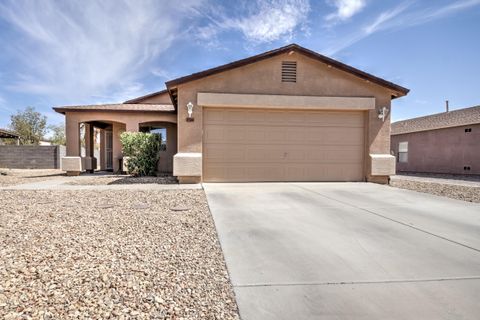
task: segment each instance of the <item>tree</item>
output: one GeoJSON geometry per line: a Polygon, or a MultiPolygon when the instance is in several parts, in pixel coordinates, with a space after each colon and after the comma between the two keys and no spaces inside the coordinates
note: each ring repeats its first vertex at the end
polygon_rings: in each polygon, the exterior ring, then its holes
{"type": "Polygon", "coordinates": [[[38,144],[45,134],[47,127],[47,121],[46,117],[40,113],[35,111],[34,107],[28,107],[23,111],[18,111],[17,114],[11,116],[11,123],[9,127],[18,134],[20,135],[20,144],[38,144]]]}
{"type": "Polygon", "coordinates": [[[65,129],[64,125],[60,124],[58,125],[50,125],[49,128],[52,132],[52,136],[51,140],[52,144],[57,145],[65,145],[66,143],[65,129]]]}

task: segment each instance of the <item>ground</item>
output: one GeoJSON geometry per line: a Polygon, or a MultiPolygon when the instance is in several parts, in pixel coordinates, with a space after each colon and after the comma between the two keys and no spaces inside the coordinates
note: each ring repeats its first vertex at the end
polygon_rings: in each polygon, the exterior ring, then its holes
{"type": "Polygon", "coordinates": [[[438,174],[410,174],[404,173],[391,177],[390,185],[394,187],[422,192],[470,202],[480,202],[480,176],[472,175],[460,175],[438,174]]]}
{"type": "MultiPolygon", "coordinates": [[[[368,183],[207,184],[208,205],[201,185],[180,185],[166,177],[146,178],[106,175],[67,177],[59,170],[2,170],[8,175],[0,175],[0,318],[13,319],[115,318],[162,319],[239,319],[232,283],[243,319],[309,319],[313,318],[366,319],[444,318],[448,313],[452,318],[475,319],[479,311],[475,298],[480,289],[480,237],[479,204],[368,183]],[[209,206],[222,242],[223,254],[216,233],[209,206]],[[228,263],[227,273],[223,253],[228,263]]],[[[444,189],[448,196],[470,201],[478,199],[479,181],[455,181],[439,177],[396,177],[391,181],[432,194],[444,189]]]]}
{"type": "Polygon", "coordinates": [[[66,179],[65,173],[63,171],[55,169],[37,169],[33,170],[25,169],[12,169],[0,168],[0,187],[3,187],[35,182],[56,179],[66,179]]]}
{"type": "MultiPolygon", "coordinates": [[[[213,223],[204,194],[202,190],[161,191],[157,190],[5,190],[0,190],[0,318],[11,319],[27,318],[40,319],[92,318],[139,319],[238,319],[235,301],[213,223]]],[[[18,180],[30,179],[25,177],[18,180]]]]}

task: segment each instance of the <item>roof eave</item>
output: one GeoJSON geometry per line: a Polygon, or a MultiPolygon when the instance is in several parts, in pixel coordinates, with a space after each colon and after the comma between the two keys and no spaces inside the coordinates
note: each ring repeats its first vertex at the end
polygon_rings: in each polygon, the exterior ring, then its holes
{"type": "Polygon", "coordinates": [[[99,112],[97,111],[104,112],[125,112],[129,113],[142,112],[142,113],[146,112],[150,113],[151,112],[174,113],[177,111],[175,110],[135,110],[127,109],[123,110],[117,109],[81,109],[77,108],[59,107],[53,107],[53,110],[58,113],[66,115],[64,114],[67,112],[99,112]]]}
{"type": "Polygon", "coordinates": [[[134,104],[139,102],[142,100],[162,94],[166,93],[169,91],[166,89],[164,89],[162,90],[148,94],[132,99],[123,102],[123,104],[134,104]]]}
{"type": "Polygon", "coordinates": [[[253,56],[199,72],[168,81],[165,83],[168,90],[174,89],[178,85],[196,80],[236,68],[244,66],[273,57],[274,56],[291,51],[296,51],[305,55],[310,58],[318,60],[326,64],[359,77],[365,80],[387,88],[395,92],[397,94],[391,96],[396,98],[407,95],[410,90],[406,88],[375,76],[318,53],[295,44],[291,44],[286,46],[253,56]]]}

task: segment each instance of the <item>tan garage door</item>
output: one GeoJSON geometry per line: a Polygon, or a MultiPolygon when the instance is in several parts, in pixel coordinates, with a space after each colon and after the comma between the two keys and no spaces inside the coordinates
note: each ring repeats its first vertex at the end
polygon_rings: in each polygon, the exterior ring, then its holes
{"type": "Polygon", "coordinates": [[[217,182],[278,181],[363,181],[364,137],[364,112],[298,111],[275,111],[269,110],[204,108],[203,181],[217,182]]]}

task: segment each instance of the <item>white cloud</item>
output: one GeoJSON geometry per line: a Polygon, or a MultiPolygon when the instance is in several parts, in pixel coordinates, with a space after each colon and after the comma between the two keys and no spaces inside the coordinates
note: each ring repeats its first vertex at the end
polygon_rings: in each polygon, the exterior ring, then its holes
{"type": "Polygon", "coordinates": [[[405,2],[394,8],[393,9],[382,12],[372,23],[368,25],[363,28],[365,36],[366,35],[368,35],[382,29],[385,25],[387,23],[396,17],[403,12],[410,6],[410,2],[405,2]]]}
{"type": "Polygon", "coordinates": [[[6,105],[6,101],[1,95],[0,97],[0,110],[10,111],[10,107],[9,109],[6,105]]]}
{"type": "Polygon", "coordinates": [[[425,23],[448,16],[455,13],[475,6],[480,5],[480,0],[464,0],[462,1],[455,1],[454,3],[438,8],[430,8],[414,13],[406,19],[407,26],[412,26],[425,23]]]}
{"type": "Polygon", "coordinates": [[[385,11],[381,13],[374,19],[372,23],[366,24],[357,31],[350,34],[345,37],[338,37],[335,42],[329,45],[324,51],[327,55],[333,55],[342,50],[378,32],[386,30],[397,30],[423,24],[435,20],[446,17],[461,10],[465,10],[469,8],[480,4],[480,0],[468,0],[458,1],[452,4],[437,8],[431,8],[412,10],[414,1],[408,0],[393,8],[385,11]]]}
{"type": "Polygon", "coordinates": [[[203,39],[213,39],[222,32],[230,30],[240,31],[247,41],[254,43],[270,42],[282,39],[287,41],[291,40],[296,29],[306,23],[310,9],[310,5],[308,0],[257,0],[254,2],[249,2],[245,7],[246,11],[243,15],[231,17],[223,10],[218,10],[208,17],[212,23],[201,28],[199,37],[203,39]]]}
{"type": "Polygon", "coordinates": [[[8,52],[18,65],[16,74],[10,75],[11,81],[9,88],[17,91],[48,96],[55,101],[70,102],[81,102],[92,97],[103,97],[121,101],[124,97],[116,96],[120,91],[134,95],[143,91],[143,87],[136,80],[148,72],[148,63],[168,49],[174,40],[174,35],[180,31],[188,15],[204,0],[189,0],[176,3],[166,0],[160,1],[152,0],[68,1],[64,2],[50,1],[13,1],[3,1],[0,5],[0,18],[10,25],[17,35],[8,52]]]}
{"type": "Polygon", "coordinates": [[[363,10],[366,5],[366,0],[328,0],[327,3],[328,3],[336,8],[336,12],[330,14],[325,17],[326,20],[330,22],[335,22],[348,20],[356,14],[363,10]]]}
{"type": "Polygon", "coordinates": [[[171,73],[166,70],[162,68],[153,68],[149,71],[155,76],[163,79],[166,81],[173,79],[174,77],[171,73]]]}

